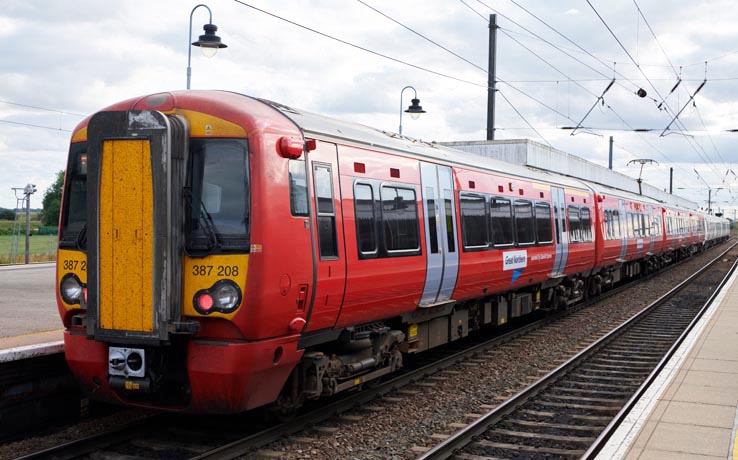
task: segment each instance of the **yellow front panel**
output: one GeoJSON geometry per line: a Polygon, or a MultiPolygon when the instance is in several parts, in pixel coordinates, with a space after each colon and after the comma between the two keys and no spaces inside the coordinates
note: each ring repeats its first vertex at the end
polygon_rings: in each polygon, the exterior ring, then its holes
{"type": "Polygon", "coordinates": [[[153,250],[153,197],[150,146],[147,140],[110,140],[104,142],[101,164],[99,218],[100,231],[99,242],[99,323],[101,328],[117,330],[148,332],[153,331],[153,294],[152,290],[153,250]]]}
{"type": "MultiPolygon", "coordinates": [[[[86,253],[81,251],[60,249],[57,255],[57,282],[56,286],[59,290],[62,278],[69,273],[75,274],[82,284],[87,284],[87,257],[86,253]]],[[[65,308],[68,310],[75,308],[80,308],[80,304],[67,304],[62,298],[61,300],[65,308]]]]}
{"type": "MultiPolygon", "coordinates": [[[[183,314],[187,316],[203,316],[194,309],[193,298],[198,291],[211,288],[216,282],[225,279],[231,280],[238,285],[244,298],[248,266],[248,254],[234,254],[232,255],[211,255],[201,258],[195,258],[184,256],[183,267],[183,314]]],[[[231,313],[214,312],[207,316],[231,319],[241,308],[231,313]]]]}

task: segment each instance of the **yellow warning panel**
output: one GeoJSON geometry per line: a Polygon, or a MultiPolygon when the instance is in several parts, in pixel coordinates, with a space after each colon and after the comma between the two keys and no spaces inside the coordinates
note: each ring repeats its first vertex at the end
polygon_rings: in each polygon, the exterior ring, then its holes
{"type": "MultiPolygon", "coordinates": [[[[68,274],[74,274],[84,286],[87,282],[87,253],[77,250],[73,250],[59,249],[57,256],[57,282],[56,287],[59,291],[62,278],[68,274]]],[[[67,304],[61,297],[64,307],[68,310],[75,308],[80,308],[80,304],[67,304]]]]}
{"type": "Polygon", "coordinates": [[[108,140],[103,143],[100,178],[99,209],[99,323],[101,328],[113,330],[147,332],[153,331],[154,318],[153,313],[153,193],[150,145],[148,140],[108,140]]]}
{"type": "MultiPolygon", "coordinates": [[[[233,281],[240,288],[243,297],[245,293],[249,256],[245,254],[215,254],[200,258],[196,258],[187,256],[183,256],[183,314],[187,316],[203,316],[194,309],[193,299],[196,293],[202,290],[211,288],[216,282],[225,279],[233,281]]],[[[240,309],[230,313],[215,312],[207,316],[232,319],[240,309]]]]}

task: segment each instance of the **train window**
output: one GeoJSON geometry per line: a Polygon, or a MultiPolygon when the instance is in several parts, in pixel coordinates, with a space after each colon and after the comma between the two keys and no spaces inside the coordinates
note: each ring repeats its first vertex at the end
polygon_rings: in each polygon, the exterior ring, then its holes
{"type": "Polygon", "coordinates": [[[434,254],[438,254],[438,237],[436,216],[435,191],[434,187],[426,187],[426,193],[427,197],[426,201],[427,205],[426,213],[430,244],[430,252],[434,254]]]}
{"type": "Polygon", "coordinates": [[[623,237],[623,231],[620,227],[620,212],[616,209],[612,211],[612,224],[613,237],[619,240],[623,237]]]}
{"type": "Polygon", "coordinates": [[[547,244],[552,242],[552,225],[550,205],[547,203],[539,202],[535,204],[535,215],[537,239],[539,244],[547,244]]]}
{"type": "Polygon", "coordinates": [[[373,192],[371,185],[365,184],[356,184],[354,192],[357,241],[360,257],[372,254],[376,254],[377,250],[376,225],[375,209],[374,205],[373,192]]]}
{"type": "Polygon", "coordinates": [[[333,195],[332,172],[331,166],[322,164],[313,164],[313,179],[315,191],[317,216],[318,238],[318,242],[321,259],[330,259],[338,257],[338,251],[336,237],[336,230],[334,200],[333,195]]]}
{"type": "Polygon", "coordinates": [[[463,238],[463,243],[465,248],[487,248],[489,243],[486,207],[486,200],[483,196],[477,195],[460,194],[460,203],[463,238]]]}
{"type": "Polygon", "coordinates": [[[632,223],[632,214],[628,212],[626,212],[625,217],[625,234],[626,238],[632,238],[633,234],[632,223]]]}
{"type": "Polygon", "coordinates": [[[75,143],[70,146],[69,162],[67,168],[67,172],[64,195],[64,203],[62,203],[63,219],[59,242],[60,248],[73,248],[86,249],[86,240],[85,235],[87,211],[87,143],[75,143]]]}
{"type": "Polygon", "coordinates": [[[512,214],[512,208],[510,200],[502,198],[493,198],[490,203],[490,224],[492,236],[492,241],[495,246],[508,246],[514,243],[513,221],[512,214]]]}
{"type": "Polygon", "coordinates": [[[415,254],[420,252],[419,241],[418,219],[416,195],[415,190],[388,186],[383,186],[381,190],[382,208],[382,215],[385,247],[387,251],[411,251],[415,254]]]}
{"type": "Polygon", "coordinates": [[[516,238],[519,245],[535,244],[535,221],[534,219],[532,203],[524,200],[515,200],[515,218],[516,238]]]}
{"type": "Polygon", "coordinates": [[[641,224],[640,214],[636,213],[631,214],[633,226],[633,231],[634,237],[639,238],[643,237],[642,233],[641,224]]]}
{"type": "Polygon", "coordinates": [[[582,207],[580,210],[581,239],[582,241],[591,242],[592,238],[591,224],[590,209],[587,207],[582,207]]]}
{"type": "Polygon", "coordinates": [[[646,237],[650,236],[651,225],[650,222],[650,217],[645,214],[641,214],[641,224],[643,236],[646,237]]]}
{"type": "Polygon", "coordinates": [[[581,232],[581,226],[579,208],[575,206],[569,206],[567,210],[569,225],[569,231],[570,241],[574,243],[582,241],[581,232]]]}
{"type": "Polygon", "coordinates": [[[307,189],[306,170],[305,161],[299,160],[289,160],[289,179],[290,201],[291,214],[294,216],[309,216],[309,211],[307,189]]]}
{"type": "Polygon", "coordinates": [[[453,215],[453,199],[451,190],[445,189],[444,192],[444,198],[446,221],[447,245],[447,249],[449,253],[455,252],[455,240],[454,236],[453,215]]]}
{"type": "Polygon", "coordinates": [[[191,204],[187,237],[188,247],[194,250],[235,250],[246,251],[249,247],[250,211],[249,176],[247,144],[244,140],[230,139],[195,139],[190,142],[191,164],[191,204]]]}
{"type": "Polygon", "coordinates": [[[606,231],[607,233],[606,238],[611,240],[619,238],[619,218],[618,211],[614,210],[606,210],[606,231]]]}
{"type": "Polygon", "coordinates": [[[655,236],[660,236],[662,235],[661,226],[661,218],[658,214],[653,216],[652,227],[652,234],[655,236]]]}

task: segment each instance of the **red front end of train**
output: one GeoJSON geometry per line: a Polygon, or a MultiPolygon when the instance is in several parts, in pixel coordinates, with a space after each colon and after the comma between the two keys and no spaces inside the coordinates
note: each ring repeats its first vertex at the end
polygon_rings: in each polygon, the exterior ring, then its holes
{"type": "MultiPolygon", "coordinates": [[[[706,232],[670,238],[667,223],[685,213],[630,196],[621,196],[574,179],[541,173],[296,110],[278,104],[229,92],[192,91],[156,94],[112,105],[81,123],[73,132],[63,196],[57,271],[58,304],[65,328],[65,352],[71,370],[88,393],[99,400],[187,412],[234,413],[269,404],[276,410],[292,411],[305,401],[355,388],[402,367],[403,354],[419,352],[466,336],[473,330],[501,324],[539,308],[561,308],[625,277],[635,276],[680,250],[706,244],[706,232]]],[[[711,240],[723,239],[727,233],[718,221],[709,231],[711,240]]],[[[687,226],[699,223],[686,212],[687,226]]]]}

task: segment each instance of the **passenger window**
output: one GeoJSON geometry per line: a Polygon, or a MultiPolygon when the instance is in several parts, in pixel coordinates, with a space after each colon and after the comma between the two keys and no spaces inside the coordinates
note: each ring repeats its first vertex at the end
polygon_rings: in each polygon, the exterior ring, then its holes
{"type": "Polygon", "coordinates": [[[385,247],[387,251],[419,251],[418,219],[416,195],[414,190],[387,186],[383,186],[381,190],[382,208],[382,215],[385,247]]]}
{"type": "Polygon", "coordinates": [[[552,243],[552,226],[550,204],[540,202],[535,204],[535,214],[537,238],[538,243],[543,244],[552,243]]]}
{"type": "Polygon", "coordinates": [[[454,210],[453,205],[452,192],[446,189],[444,192],[444,198],[446,218],[446,230],[447,236],[448,252],[451,253],[455,252],[455,240],[454,236],[453,215],[454,210]]]}
{"type": "Polygon", "coordinates": [[[427,187],[426,190],[427,200],[426,198],[427,207],[426,211],[428,230],[429,234],[430,252],[434,254],[438,253],[438,237],[436,215],[436,208],[434,196],[435,196],[435,189],[432,187],[427,187]]]}
{"type": "Polygon", "coordinates": [[[513,231],[513,227],[512,208],[510,200],[499,198],[493,198],[490,204],[490,224],[492,232],[492,241],[495,246],[508,246],[514,244],[513,231]]]}
{"type": "Polygon", "coordinates": [[[354,192],[356,223],[357,242],[360,255],[376,254],[377,250],[376,225],[375,211],[372,187],[367,184],[356,184],[354,192]]]}
{"type": "Polygon", "coordinates": [[[321,259],[329,259],[338,257],[338,251],[336,237],[336,233],[335,216],[333,194],[332,173],[331,166],[325,165],[315,164],[313,173],[317,212],[318,240],[321,259]]]}
{"type": "Polygon", "coordinates": [[[515,205],[515,222],[517,242],[522,245],[535,243],[535,221],[534,221],[532,204],[530,202],[521,200],[516,200],[515,205]]]}
{"type": "Polygon", "coordinates": [[[570,240],[572,243],[581,242],[581,228],[580,221],[579,208],[575,206],[569,206],[567,210],[568,215],[569,227],[570,240]]]}
{"type": "Polygon", "coordinates": [[[489,240],[487,230],[486,200],[483,196],[475,195],[460,194],[460,204],[462,225],[464,248],[487,248],[489,240]]]}
{"type": "Polygon", "coordinates": [[[622,237],[622,232],[620,222],[619,210],[613,210],[612,212],[613,224],[613,236],[617,239],[621,239],[622,237]]]}
{"type": "Polygon", "coordinates": [[[586,207],[582,207],[580,210],[581,239],[583,241],[590,242],[592,241],[591,220],[590,213],[590,209],[586,207]]]}
{"type": "Polygon", "coordinates": [[[291,214],[294,216],[309,216],[307,190],[306,169],[305,162],[298,160],[289,160],[289,181],[291,214]]]}

